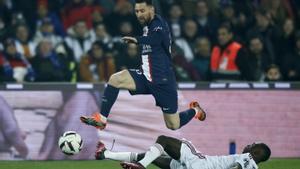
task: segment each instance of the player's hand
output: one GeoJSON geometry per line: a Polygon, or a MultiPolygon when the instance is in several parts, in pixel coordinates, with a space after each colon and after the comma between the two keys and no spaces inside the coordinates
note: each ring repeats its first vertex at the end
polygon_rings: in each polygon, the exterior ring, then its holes
{"type": "Polygon", "coordinates": [[[136,38],[127,36],[123,37],[122,40],[126,43],[137,43],[138,42],[136,38]]]}

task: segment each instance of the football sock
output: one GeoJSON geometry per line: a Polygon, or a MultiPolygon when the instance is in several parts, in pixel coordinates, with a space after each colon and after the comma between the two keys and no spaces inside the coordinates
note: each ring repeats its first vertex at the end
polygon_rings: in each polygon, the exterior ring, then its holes
{"type": "Polygon", "coordinates": [[[106,88],[105,89],[104,93],[102,97],[101,112],[100,112],[102,116],[108,117],[109,114],[111,109],[117,98],[119,91],[119,89],[108,84],[106,88]]]}
{"type": "Polygon", "coordinates": [[[179,113],[180,121],[180,127],[184,126],[185,125],[190,121],[191,121],[191,119],[195,116],[196,112],[194,109],[189,109],[185,111],[179,113]]]}
{"type": "Polygon", "coordinates": [[[127,152],[112,152],[108,150],[107,149],[104,153],[105,158],[113,160],[122,161],[129,162],[133,162],[137,161],[137,155],[138,155],[137,153],[127,152]]]}
{"type": "Polygon", "coordinates": [[[144,158],[138,162],[146,168],[149,164],[150,164],[156,159],[164,153],[164,149],[163,148],[160,144],[157,143],[150,147],[150,148],[146,153],[144,158]]]}

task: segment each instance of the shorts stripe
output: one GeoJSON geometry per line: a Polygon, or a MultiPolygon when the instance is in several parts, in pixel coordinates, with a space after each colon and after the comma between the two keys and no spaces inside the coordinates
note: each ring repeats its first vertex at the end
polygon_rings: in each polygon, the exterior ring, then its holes
{"type": "Polygon", "coordinates": [[[201,159],[206,159],[206,157],[199,152],[197,152],[197,151],[193,145],[189,142],[185,140],[182,140],[182,143],[186,144],[189,148],[191,150],[192,154],[200,158],[201,159]]]}

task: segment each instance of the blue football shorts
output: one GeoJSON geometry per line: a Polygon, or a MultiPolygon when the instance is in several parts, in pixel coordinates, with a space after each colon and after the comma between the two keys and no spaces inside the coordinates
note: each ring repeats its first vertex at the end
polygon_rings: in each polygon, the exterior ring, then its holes
{"type": "Polygon", "coordinates": [[[136,90],[134,91],[129,91],[131,95],[146,94],[152,94],[154,97],[156,102],[156,106],[159,106],[163,112],[169,114],[173,114],[177,112],[178,108],[178,102],[177,87],[175,82],[170,82],[166,83],[158,84],[153,83],[147,80],[143,73],[138,69],[130,69],[129,72],[134,80],[136,85],[136,90]]]}

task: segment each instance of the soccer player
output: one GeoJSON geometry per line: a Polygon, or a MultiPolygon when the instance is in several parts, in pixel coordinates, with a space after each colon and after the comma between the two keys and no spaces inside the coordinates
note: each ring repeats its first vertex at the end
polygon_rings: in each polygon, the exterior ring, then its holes
{"type": "Polygon", "coordinates": [[[111,76],[105,89],[102,100],[102,104],[100,113],[94,113],[91,117],[83,116],[80,118],[82,122],[95,127],[101,130],[105,128],[107,124],[107,118],[109,115],[111,109],[117,98],[120,89],[127,89],[132,95],[141,94],[150,94],[154,96],[157,106],[161,107],[167,128],[174,130],[178,129],[186,124],[194,117],[201,121],[205,120],[206,114],[197,102],[191,102],[189,109],[179,113],[177,112],[178,106],[177,86],[171,62],[171,34],[167,22],[154,12],[154,7],[151,0],[136,0],[135,7],[135,13],[140,24],[144,26],[143,31],[143,36],[137,37],[123,37],[123,41],[127,43],[135,43],[141,46],[142,51],[141,55],[142,59],[141,69],[137,70],[124,70],[116,73],[111,76]]]}
{"type": "Polygon", "coordinates": [[[97,150],[95,154],[96,159],[100,160],[107,159],[122,161],[121,166],[125,169],[145,169],[148,165],[152,163],[161,168],[166,169],[258,169],[257,164],[268,160],[271,154],[271,150],[266,144],[262,143],[255,143],[246,146],[241,154],[230,155],[224,156],[213,156],[203,155],[197,151],[194,147],[189,141],[185,140],[178,140],[178,139],[162,135],[158,137],[156,143],[152,146],[149,149],[146,153],[118,152],[114,152],[107,150],[102,142],[98,142],[97,150]]]}

